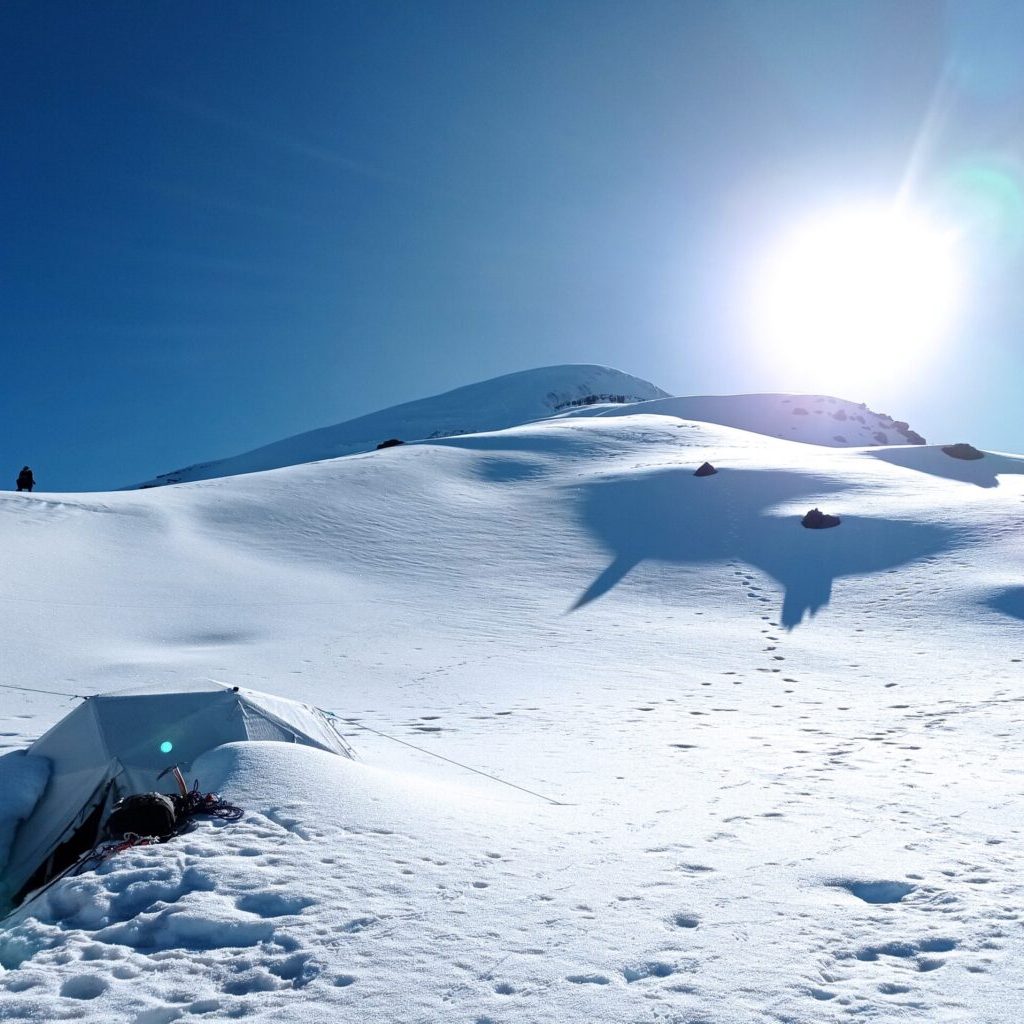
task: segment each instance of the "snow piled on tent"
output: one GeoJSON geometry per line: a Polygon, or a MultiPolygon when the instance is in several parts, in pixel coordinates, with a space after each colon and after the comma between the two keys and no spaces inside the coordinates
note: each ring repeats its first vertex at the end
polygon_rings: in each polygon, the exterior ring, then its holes
{"type": "MultiPolygon", "coordinates": [[[[118,494],[0,496],[0,537],[10,561],[1,583],[5,666],[25,686],[79,693],[203,675],[313,703],[340,715],[360,760],[273,743],[231,745],[199,759],[193,774],[247,811],[237,825],[206,822],[166,845],[133,851],[54,887],[0,930],[0,1017],[97,1022],[249,1018],[270,1021],[660,1022],[1017,1021],[1024,991],[1019,842],[1024,611],[1020,600],[1022,459],[986,457],[989,477],[916,447],[903,465],[865,449],[829,449],[658,414],[567,418],[230,479],[118,494]],[[798,522],[812,505],[843,517],[838,530],[806,531],[798,522]],[[692,477],[703,460],[720,469],[715,477],[692,477]]],[[[0,743],[21,747],[74,706],[68,698],[5,690],[0,743]]]]}
{"type": "Polygon", "coordinates": [[[0,756],[0,874],[4,869],[8,860],[16,828],[19,824],[30,816],[42,796],[50,774],[50,763],[46,758],[28,755],[19,749],[0,756]]]}

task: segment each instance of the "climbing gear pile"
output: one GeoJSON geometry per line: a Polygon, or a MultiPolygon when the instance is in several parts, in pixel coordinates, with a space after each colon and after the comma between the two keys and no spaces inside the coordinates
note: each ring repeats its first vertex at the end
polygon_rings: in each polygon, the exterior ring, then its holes
{"type": "MultiPolygon", "coordinates": [[[[244,814],[243,809],[225,800],[213,793],[201,793],[197,779],[192,788],[182,797],[175,797],[179,821],[186,822],[191,818],[199,816],[213,817],[230,823],[239,820],[244,814]]],[[[183,826],[179,826],[177,831],[181,831],[183,826]]]]}
{"type": "Polygon", "coordinates": [[[114,807],[104,826],[107,837],[81,856],[66,873],[74,875],[96,867],[111,857],[133,848],[162,843],[186,831],[191,820],[198,817],[211,817],[227,822],[239,821],[244,813],[243,809],[212,793],[202,793],[197,779],[190,790],[180,770],[175,766],[169,772],[173,773],[179,789],[178,794],[169,795],[158,793],[135,794],[124,797],[114,807]]]}

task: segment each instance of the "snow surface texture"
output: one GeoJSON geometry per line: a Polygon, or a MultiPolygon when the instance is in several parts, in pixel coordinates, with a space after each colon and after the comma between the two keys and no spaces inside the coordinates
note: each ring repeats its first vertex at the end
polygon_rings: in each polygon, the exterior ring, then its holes
{"type": "MultiPolygon", "coordinates": [[[[663,414],[574,417],[178,487],[104,494],[0,496],[4,681],[76,695],[146,682],[207,676],[316,703],[344,717],[360,761],[270,743],[230,745],[200,759],[195,776],[247,809],[237,825],[206,822],[166,845],[133,851],[55,886],[0,927],[0,1018],[148,1024],[190,1020],[463,1022],[467,1024],[887,1021],[1017,1023],[1024,998],[1021,837],[1024,459],[1002,456],[960,463],[928,447],[874,450],[804,445],[663,414]],[[387,739],[391,736],[542,794],[534,797],[387,739]],[[803,530],[799,518],[812,506],[843,517],[836,530],[803,530]],[[707,479],[691,475],[705,459],[720,471],[707,479]]],[[[74,706],[75,698],[4,689],[1,743],[19,748],[74,706]]]]}
{"type": "Polygon", "coordinates": [[[502,429],[558,415],[628,415],[656,413],[732,426],[781,438],[838,447],[925,443],[906,423],[850,402],[825,396],[769,394],[707,397],[672,398],[655,385],[617,370],[601,366],[569,364],[514,373],[289,438],[231,458],[199,464],[158,476],[142,485],[148,487],[262,471],[374,450],[380,443],[394,438],[405,442],[502,429]]]}

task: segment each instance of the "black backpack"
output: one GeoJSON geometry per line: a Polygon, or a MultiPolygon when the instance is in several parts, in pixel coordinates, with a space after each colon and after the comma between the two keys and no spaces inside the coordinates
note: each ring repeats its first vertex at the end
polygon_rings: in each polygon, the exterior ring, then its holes
{"type": "Polygon", "coordinates": [[[108,836],[113,839],[120,839],[129,834],[146,837],[168,838],[176,831],[178,824],[178,815],[175,802],[171,797],[157,793],[127,795],[116,803],[109,816],[105,825],[108,836]]]}

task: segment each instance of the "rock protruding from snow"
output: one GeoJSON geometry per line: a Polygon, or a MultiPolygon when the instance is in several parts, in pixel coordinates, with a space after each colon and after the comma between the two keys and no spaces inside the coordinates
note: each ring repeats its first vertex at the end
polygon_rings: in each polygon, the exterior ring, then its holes
{"type": "Polygon", "coordinates": [[[699,477],[706,477],[718,473],[717,469],[708,462],[704,462],[694,473],[694,476],[699,477]]]}
{"type": "Polygon", "coordinates": [[[841,523],[840,517],[834,515],[822,513],[818,508],[813,508],[807,512],[801,521],[802,526],[809,529],[824,529],[836,527],[841,523]]]}
{"type": "Polygon", "coordinates": [[[331,426],[303,433],[237,456],[199,464],[161,475],[141,485],[148,487],[263,471],[375,450],[382,436],[418,440],[505,429],[576,408],[614,404],[628,404],[666,398],[669,394],[647,381],[608,367],[585,364],[568,364],[524,371],[469,385],[426,399],[410,402],[331,426]]]}
{"type": "Polygon", "coordinates": [[[942,451],[947,455],[951,457],[963,460],[972,461],[981,459],[985,457],[985,453],[968,443],[959,443],[942,447],[942,451]]]}

